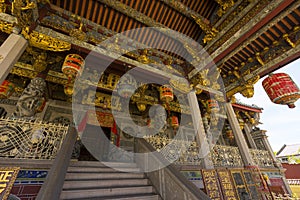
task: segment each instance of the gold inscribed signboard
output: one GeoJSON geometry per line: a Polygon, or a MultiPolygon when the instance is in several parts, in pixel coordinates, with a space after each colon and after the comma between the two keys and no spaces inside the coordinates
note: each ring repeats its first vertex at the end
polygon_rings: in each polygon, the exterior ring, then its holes
{"type": "Polygon", "coordinates": [[[214,170],[202,170],[202,176],[205,188],[207,194],[210,198],[211,199],[216,200],[220,200],[224,199],[222,197],[221,190],[219,187],[216,171],[214,170]]]}
{"type": "Polygon", "coordinates": [[[8,197],[15,181],[16,179],[20,168],[16,167],[0,167],[0,199],[3,200],[7,200],[8,197]]]}
{"type": "Polygon", "coordinates": [[[220,169],[218,170],[217,171],[218,175],[222,191],[224,199],[227,200],[238,200],[234,187],[234,185],[232,181],[231,176],[228,170],[224,169],[220,169]]]}

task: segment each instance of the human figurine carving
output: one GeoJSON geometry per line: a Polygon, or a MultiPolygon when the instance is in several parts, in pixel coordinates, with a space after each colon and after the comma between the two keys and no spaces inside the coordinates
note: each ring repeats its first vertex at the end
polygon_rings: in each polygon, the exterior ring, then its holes
{"type": "Polygon", "coordinates": [[[28,86],[25,88],[22,94],[17,103],[15,112],[13,114],[14,117],[34,118],[37,111],[38,106],[39,108],[39,103],[43,97],[46,86],[45,80],[39,77],[35,77],[37,78],[32,79],[28,86]]]}

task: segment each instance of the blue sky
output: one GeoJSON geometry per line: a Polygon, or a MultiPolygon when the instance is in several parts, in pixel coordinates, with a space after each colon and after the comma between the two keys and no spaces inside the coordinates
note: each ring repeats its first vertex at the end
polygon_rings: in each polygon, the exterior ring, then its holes
{"type": "MultiPolygon", "coordinates": [[[[255,104],[264,109],[260,116],[260,120],[263,124],[259,126],[262,130],[267,130],[268,139],[274,151],[278,151],[284,144],[300,144],[300,99],[295,104],[296,108],[291,109],[286,105],[273,104],[262,87],[262,82],[265,78],[264,76],[260,81],[255,84],[255,93],[253,97],[249,99],[245,98],[241,94],[236,95],[235,94],[236,98],[247,104],[255,104]]],[[[289,74],[296,84],[300,87],[300,58],[276,71],[273,73],[283,72],[289,74]]]]}

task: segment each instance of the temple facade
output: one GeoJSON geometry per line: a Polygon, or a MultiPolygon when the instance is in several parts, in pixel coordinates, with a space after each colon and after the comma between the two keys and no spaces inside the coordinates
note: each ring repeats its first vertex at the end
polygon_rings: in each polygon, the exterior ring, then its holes
{"type": "Polygon", "coordinates": [[[197,0],[110,1],[106,0],[16,0],[6,1],[0,3],[0,117],[0,199],[44,200],[65,199],[175,199],[181,200],[204,199],[229,200],[298,198],[293,195],[284,173],[285,170],[275,156],[267,138],[266,131],[258,127],[263,108],[255,105],[248,105],[235,99],[234,95],[239,93],[248,98],[253,96],[255,83],[261,78],[266,78],[263,85],[273,103],[288,105],[291,109],[300,95],[300,91],[287,74],[272,74],[272,72],[298,58],[300,54],[300,2],[289,0],[217,0],[213,1],[197,0]]]}

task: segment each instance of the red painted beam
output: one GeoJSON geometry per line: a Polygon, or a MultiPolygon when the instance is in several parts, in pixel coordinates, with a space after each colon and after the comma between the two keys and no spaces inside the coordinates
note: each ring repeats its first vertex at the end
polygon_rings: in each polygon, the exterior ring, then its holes
{"type": "Polygon", "coordinates": [[[238,104],[233,103],[232,106],[236,108],[238,108],[244,110],[251,111],[259,113],[261,113],[263,112],[259,109],[251,107],[238,104]]]}
{"type": "Polygon", "coordinates": [[[270,68],[266,70],[259,74],[260,76],[261,77],[262,77],[282,67],[286,65],[299,58],[300,58],[300,52],[297,52],[297,53],[287,58],[276,64],[270,68]]]}

